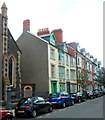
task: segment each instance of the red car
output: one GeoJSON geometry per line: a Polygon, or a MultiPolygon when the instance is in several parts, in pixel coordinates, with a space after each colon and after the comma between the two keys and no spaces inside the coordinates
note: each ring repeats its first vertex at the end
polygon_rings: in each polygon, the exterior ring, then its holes
{"type": "Polygon", "coordinates": [[[0,110],[0,120],[12,120],[13,118],[13,114],[11,110],[0,110]]]}

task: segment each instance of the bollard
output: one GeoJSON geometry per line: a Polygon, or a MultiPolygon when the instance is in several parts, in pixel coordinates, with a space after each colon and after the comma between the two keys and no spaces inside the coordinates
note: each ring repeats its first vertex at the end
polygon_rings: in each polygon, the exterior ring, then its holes
{"type": "Polygon", "coordinates": [[[11,86],[9,84],[6,91],[7,93],[7,98],[6,105],[6,109],[11,110],[11,86]]]}

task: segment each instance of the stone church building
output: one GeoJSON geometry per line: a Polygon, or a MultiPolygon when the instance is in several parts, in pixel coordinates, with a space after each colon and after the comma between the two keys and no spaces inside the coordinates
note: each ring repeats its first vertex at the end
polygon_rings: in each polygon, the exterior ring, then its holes
{"type": "Polygon", "coordinates": [[[14,102],[19,98],[20,94],[18,94],[21,90],[21,81],[20,64],[20,60],[21,52],[14,39],[8,27],[8,23],[7,8],[5,3],[4,3],[1,8],[0,19],[0,103],[5,104],[7,99],[7,97],[6,90],[8,85],[10,85],[12,90],[12,95],[11,93],[12,101],[14,102]]]}

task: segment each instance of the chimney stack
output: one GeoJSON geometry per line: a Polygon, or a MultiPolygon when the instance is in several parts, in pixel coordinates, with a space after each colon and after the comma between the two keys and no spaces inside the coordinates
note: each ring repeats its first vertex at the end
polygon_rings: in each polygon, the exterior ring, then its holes
{"type": "Polygon", "coordinates": [[[53,32],[56,38],[56,42],[58,42],[56,43],[63,42],[63,33],[62,29],[56,29],[51,32],[52,34],[53,32]]]}
{"type": "Polygon", "coordinates": [[[44,29],[39,29],[37,33],[38,36],[48,34],[50,34],[50,32],[48,28],[42,28],[44,29]]]}
{"type": "Polygon", "coordinates": [[[30,31],[30,20],[28,19],[26,20],[24,20],[23,23],[23,31],[30,31]]]}

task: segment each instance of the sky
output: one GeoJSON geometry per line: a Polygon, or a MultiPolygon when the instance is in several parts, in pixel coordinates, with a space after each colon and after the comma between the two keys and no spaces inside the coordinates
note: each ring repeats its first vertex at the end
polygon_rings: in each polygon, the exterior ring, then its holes
{"type": "Polygon", "coordinates": [[[17,40],[22,33],[23,31],[23,21],[27,19],[30,19],[30,31],[36,35],[37,35],[38,29],[45,28],[49,28],[50,31],[61,28],[63,31],[63,41],[68,43],[73,42],[79,43],[80,47],[81,48],[85,48],[86,52],[88,52],[95,58],[103,63],[103,4],[104,0],[0,0],[0,7],[5,2],[7,6],[8,10],[8,26],[15,40],[17,40]]]}

